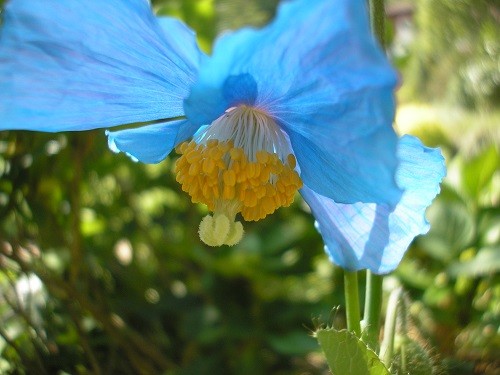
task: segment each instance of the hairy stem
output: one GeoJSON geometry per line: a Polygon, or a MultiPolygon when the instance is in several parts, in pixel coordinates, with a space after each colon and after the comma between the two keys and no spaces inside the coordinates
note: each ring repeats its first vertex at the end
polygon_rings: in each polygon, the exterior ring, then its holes
{"type": "Polygon", "coordinates": [[[394,342],[396,331],[396,326],[398,315],[398,307],[402,298],[403,294],[402,288],[397,288],[391,292],[388,303],[386,315],[386,321],[384,331],[384,335],[380,351],[380,356],[382,360],[389,369],[391,367],[394,349],[394,342]]]}

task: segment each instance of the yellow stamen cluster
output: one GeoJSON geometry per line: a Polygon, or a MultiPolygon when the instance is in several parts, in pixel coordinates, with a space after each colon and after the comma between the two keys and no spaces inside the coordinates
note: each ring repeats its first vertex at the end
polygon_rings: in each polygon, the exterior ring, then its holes
{"type": "Polygon", "coordinates": [[[219,141],[214,138],[204,143],[198,144],[193,141],[182,143],[176,148],[176,152],[181,155],[175,164],[176,179],[182,186],[183,191],[188,192],[194,203],[205,203],[210,210],[215,212],[214,219],[220,211],[233,221],[236,214],[240,212],[245,221],[256,221],[262,219],[282,206],[289,206],[293,201],[296,191],[302,187],[302,182],[298,174],[294,169],[296,165],[295,157],[290,153],[285,161],[280,160],[276,154],[262,150],[255,152],[255,160],[249,160],[243,149],[234,147],[233,141],[219,141]]]}

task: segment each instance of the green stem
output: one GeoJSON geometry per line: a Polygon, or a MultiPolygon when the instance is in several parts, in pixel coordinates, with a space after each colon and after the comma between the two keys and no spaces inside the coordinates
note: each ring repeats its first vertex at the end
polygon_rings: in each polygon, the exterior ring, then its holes
{"type": "Polygon", "coordinates": [[[358,277],[356,271],[352,272],[350,271],[344,270],[344,287],[346,303],[346,308],[347,326],[348,330],[354,333],[357,337],[361,337],[360,314],[359,294],[358,287],[358,277]]]}
{"type": "Polygon", "coordinates": [[[382,302],[382,294],[383,276],[377,275],[368,270],[367,275],[365,300],[364,313],[364,324],[363,339],[368,346],[376,352],[378,349],[378,340],[380,325],[382,302]]]}
{"type": "Polygon", "coordinates": [[[385,34],[385,13],[384,0],[369,0],[370,10],[370,18],[372,31],[379,41],[380,45],[385,49],[386,45],[385,34]]]}

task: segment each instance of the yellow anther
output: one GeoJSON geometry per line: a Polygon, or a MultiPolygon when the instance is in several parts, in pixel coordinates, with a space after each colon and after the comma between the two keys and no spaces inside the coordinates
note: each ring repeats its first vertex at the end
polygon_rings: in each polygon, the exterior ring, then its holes
{"type": "Polygon", "coordinates": [[[208,158],[203,160],[203,172],[207,174],[210,174],[215,168],[215,163],[212,158],[208,158]]]}
{"type": "Polygon", "coordinates": [[[255,179],[259,178],[261,171],[261,165],[258,163],[251,163],[255,165],[254,179],[255,179]]]}
{"type": "Polygon", "coordinates": [[[216,160],[216,165],[219,170],[223,170],[227,167],[224,161],[220,159],[216,160]]]}
{"type": "Polygon", "coordinates": [[[274,186],[268,183],[265,187],[266,189],[266,195],[267,197],[271,197],[275,195],[276,194],[276,190],[275,190],[274,186]]]}
{"type": "Polygon", "coordinates": [[[247,177],[250,179],[254,177],[256,171],[255,164],[256,163],[248,163],[246,171],[247,173],[247,177]]]}
{"type": "Polygon", "coordinates": [[[190,176],[195,176],[199,173],[200,169],[200,164],[191,164],[188,172],[190,176]]]}
{"type": "Polygon", "coordinates": [[[234,170],[227,170],[223,172],[223,180],[225,185],[228,186],[234,186],[236,182],[236,176],[234,170]]]}
{"type": "Polygon", "coordinates": [[[247,171],[243,170],[239,172],[238,171],[237,177],[237,181],[238,183],[242,183],[246,181],[248,177],[246,172],[247,171]]]}
{"type": "Polygon", "coordinates": [[[266,193],[266,189],[265,185],[261,185],[257,187],[256,186],[255,190],[254,190],[257,197],[259,199],[264,197],[266,193]]]}
{"type": "Polygon", "coordinates": [[[283,182],[282,181],[278,181],[276,184],[276,190],[280,193],[285,193],[286,189],[286,188],[283,182]]]}
{"type": "Polygon", "coordinates": [[[272,213],[274,210],[275,209],[273,199],[270,197],[264,197],[264,198],[261,203],[261,205],[267,213],[272,213]]]}
{"type": "Polygon", "coordinates": [[[243,201],[244,206],[249,207],[255,207],[257,204],[258,200],[257,196],[253,190],[247,190],[247,191],[244,203],[243,201]]]}
{"type": "Polygon", "coordinates": [[[189,164],[192,164],[200,160],[202,157],[201,153],[197,150],[192,150],[186,155],[186,159],[189,164]]]}
{"type": "Polygon", "coordinates": [[[207,152],[206,151],[207,156],[214,160],[218,160],[223,155],[223,151],[221,150],[217,147],[211,147],[213,148],[209,148],[207,152]]]}
{"type": "MultiPolygon", "coordinates": [[[[215,215],[205,217],[201,222],[199,231],[201,239],[210,246],[233,245],[240,241],[243,231],[242,225],[234,219],[239,212],[246,221],[262,219],[280,207],[291,204],[297,190],[302,187],[302,181],[295,170],[297,162],[294,155],[290,153],[276,153],[276,146],[253,150],[249,149],[239,138],[217,138],[217,133],[208,134],[199,139],[197,143],[193,141],[180,143],[175,150],[181,155],[175,164],[176,179],[182,186],[182,190],[188,192],[193,202],[204,203],[215,215]]],[[[272,125],[274,131],[268,134],[271,139],[279,130],[276,124],[272,125]]],[[[264,116],[261,112],[258,116],[264,116]]]]}
{"type": "Polygon", "coordinates": [[[232,200],[235,196],[235,190],[233,186],[228,185],[224,185],[222,198],[226,200],[232,200]]]}
{"type": "Polygon", "coordinates": [[[209,139],[207,143],[207,147],[210,148],[214,147],[218,145],[219,141],[215,139],[209,139]]]}
{"type": "Polygon", "coordinates": [[[218,187],[219,186],[214,186],[212,187],[213,199],[219,199],[220,197],[220,191],[218,187]]]}
{"type": "Polygon", "coordinates": [[[203,197],[208,200],[211,196],[211,190],[210,185],[206,184],[202,186],[202,189],[203,197]]]}
{"type": "Polygon", "coordinates": [[[256,153],[256,157],[257,161],[261,164],[264,164],[268,162],[269,158],[269,156],[267,152],[262,150],[256,153]]]}
{"type": "Polygon", "coordinates": [[[261,169],[259,178],[262,183],[264,183],[268,181],[270,176],[271,171],[271,167],[267,165],[266,165],[261,169]]]}
{"type": "Polygon", "coordinates": [[[242,150],[240,149],[231,148],[229,152],[230,156],[232,160],[237,160],[241,159],[241,156],[243,156],[242,150]]]}
{"type": "Polygon", "coordinates": [[[246,193],[246,189],[244,188],[240,188],[239,194],[238,198],[240,202],[243,202],[245,199],[246,193]]]}

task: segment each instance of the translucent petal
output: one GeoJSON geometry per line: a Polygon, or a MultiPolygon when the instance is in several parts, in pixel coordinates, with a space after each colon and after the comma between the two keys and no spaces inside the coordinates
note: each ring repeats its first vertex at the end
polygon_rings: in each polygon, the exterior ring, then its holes
{"type": "Polygon", "coordinates": [[[165,159],[178,142],[176,141],[180,128],[186,125],[187,120],[174,120],[176,121],[163,122],[140,127],[115,131],[105,131],[108,138],[108,144],[111,150],[115,152],[124,152],[134,160],[146,163],[158,163],[165,159]]]}
{"type": "Polygon", "coordinates": [[[370,33],[365,0],[298,0],[283,3],[274,22],[260,30],[246,29],[222,36],[216,43],[213,56],[201,67],[199,78],[185,103],[186,115],[196,125],[208,124],[229,107],[243,103],[259,107],[271,114],[289,135],[300,166],[304,172],[303,181],[317,192],[338,202],[353,203],[357,201],[396,204],[402,196],[394,178],[397,165],[396,154],[397,139],[392,127],[394,112],[393,90],[397,81],[396,75],[370,33]],[[385,186],[381,194],[375,187],[385,186]]]}
{"type": "Polygon", "coordinates": [[[306,187],[301,190],[302,195],[311,208],[312,212],[316,219],[316,226],[321,233],[325,243],[325,249],[333,262],[346,269],[352,270],[369,269],[378,274],[388,273],[396,268],[414,237],[427,232],[430,227],[425,218],[425,211],[439,191],[439,185],[446,172],[443,158],[439,150],[425,147],[417,138],[405,136],[398,142],[398,155],[401,161],[396,177],[398,183],[405,191],[399,204],[392,210],[389,205],[360,203],[352,204],[338,204],[306,187]]]}
{"type": "Polygon", "coordinates": [[[159,21],[169,29],[162,30],[147,0],[63,0],[46,0],[42,1],[17,0],[6,3],[4,16],[4,24],[0,36],[0,129],[26,129],[43,131],[83,130],[183,116],[183,100],[188,94],[198,70],[194,37],[180,22],[165,20],[159,21]]]}
{"type": "Polygon", "coordinates": [[[198,70],[201,60],[206,57],[200,50],[196,40],[196,33],[181,21],[177,19],[169,17],[158,17],[157,19],[166,36],[166,41],[169,46],[184,63],[191,67],[196,71],[198,70]]]}
{"type": "Polygon", "coordinates": [[[305,184],[319,194],[327,196],[332,190],[336,202],[386,202],[393,206],[398,202],[402,193],[395,183],[395,172],[398,161],[395,155],[390,152],[397,139],[391,128],[378,128],[362,137],[355,139],[344,145],[335,144],[335,140],[331,140],[331,146],[319,144],[296,133],[289,133],[291,144],[301,169],[301,178],[305,184]],[[387,181],[394,182],[390,185],[387,181]]]}

